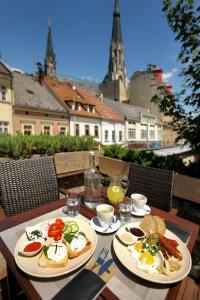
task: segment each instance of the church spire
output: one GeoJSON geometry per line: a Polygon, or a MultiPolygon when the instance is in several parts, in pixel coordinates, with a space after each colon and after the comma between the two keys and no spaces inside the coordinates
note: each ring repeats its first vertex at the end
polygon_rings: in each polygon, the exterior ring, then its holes
{"type": "Polygon", "coordinates": [[[118,0],[115,0],[115,3],[113,16],[113,20],[112,37],[112,41],[115,41],[117,44],[117,42],[122,43],[121,27],[120,22],[119,4],[118,0]]]}
{"type": "MultiPolygon", "coordinates": [[[[119,7],[119,0],[115,0],[114,6],[113,19],[112,35],[110,45],[110,51],[109,60],[108,71],[100,87],[103,91],[101,92],[108,91],[108,85],[113,86],[112,91],[113,89],[112,99],[120,101],[126,100],[126,95],[127,81],[124,50],[124,45],[121,32],[120,16],[119,7]],[[107,88],[104,88],[106,84],[107,88]]],[[[109,92],[109,97],[111,97],[111,93],[109,92]]],[[[110,91],[112,90],[109,88],[110,91]]]]}
{"type": "Polygon", "coordinates": [[[49,19],[48,23],[48,27],[47,44],[45,60],[45,64],[44,62],[45,68],[45,75],[51,77],[56,77],[56,58],[53,50],[52,35],[51,30],[51,26],[50,19],[49,19]]]}

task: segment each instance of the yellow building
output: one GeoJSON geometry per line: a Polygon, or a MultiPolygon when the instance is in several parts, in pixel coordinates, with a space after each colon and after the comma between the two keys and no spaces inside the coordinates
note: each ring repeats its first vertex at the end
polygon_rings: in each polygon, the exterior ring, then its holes
{"type": "Polygon", "coordinates": [[[10,69],[1,61],[0,62],[0,133],[5,132],[3,133],[8,133],[13,134],[13,111],[12,113],[13,107],[13,100],[12,79],[12,73],[10,69]]]}

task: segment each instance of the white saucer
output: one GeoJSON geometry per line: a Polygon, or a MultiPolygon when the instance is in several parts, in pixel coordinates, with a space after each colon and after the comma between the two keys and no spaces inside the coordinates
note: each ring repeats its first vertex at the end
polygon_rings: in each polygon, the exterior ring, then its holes
{"type": "Polygon", "coordinates": [[[143,209],[139,211],[135,211],[134,207],[132,204],[132,209],[131,214],[135,215],[136,216],[143,216],[147,214],[150,214],[151,210],[151,209],[148,205],[144,205],[144,209],[143,209]]]}
{"type": "Polygon", "coordinates": [[[105,226],[105,228],[101,226],[98,220],[97,216],[93,217],[90,221],[90,223],[94,230],[101,233],[108,234],[112,233],[118,230],[119,229],[121,224],[119,219],[113,224],[110,226],[113,228],[110,228],[104,232],[104,231],[106,228],[105,226]]]}

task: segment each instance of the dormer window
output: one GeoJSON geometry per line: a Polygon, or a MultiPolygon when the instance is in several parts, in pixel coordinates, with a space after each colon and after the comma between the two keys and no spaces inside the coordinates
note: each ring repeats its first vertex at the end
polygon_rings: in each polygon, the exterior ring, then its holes
{"type": "Polygon", "coordinates": [[[79,111],[80,109],[80,104],[76,102],[74,104],[74,110],[75,110],[79,111]]]}

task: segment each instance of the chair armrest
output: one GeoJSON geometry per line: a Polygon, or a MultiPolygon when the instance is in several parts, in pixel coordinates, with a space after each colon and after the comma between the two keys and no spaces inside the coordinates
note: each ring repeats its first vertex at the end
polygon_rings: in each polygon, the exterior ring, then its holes
{"type": "Polygon", "coordinates": [[[59,188],[59,192],[64,195],[66,195],[68,192],[69,191],[65,188],[59,188]]]}
{"type": "Polygon", "coordinates": [[[0,221],[5,220],[7,218],[2,207],[0,205],[0,221]]]}
{"type": "Polygon", "coordinates": [[[176,208],[171,208],[169,212],[170,214],[176,216],[178,212],[178,209],[176,208]]]}

